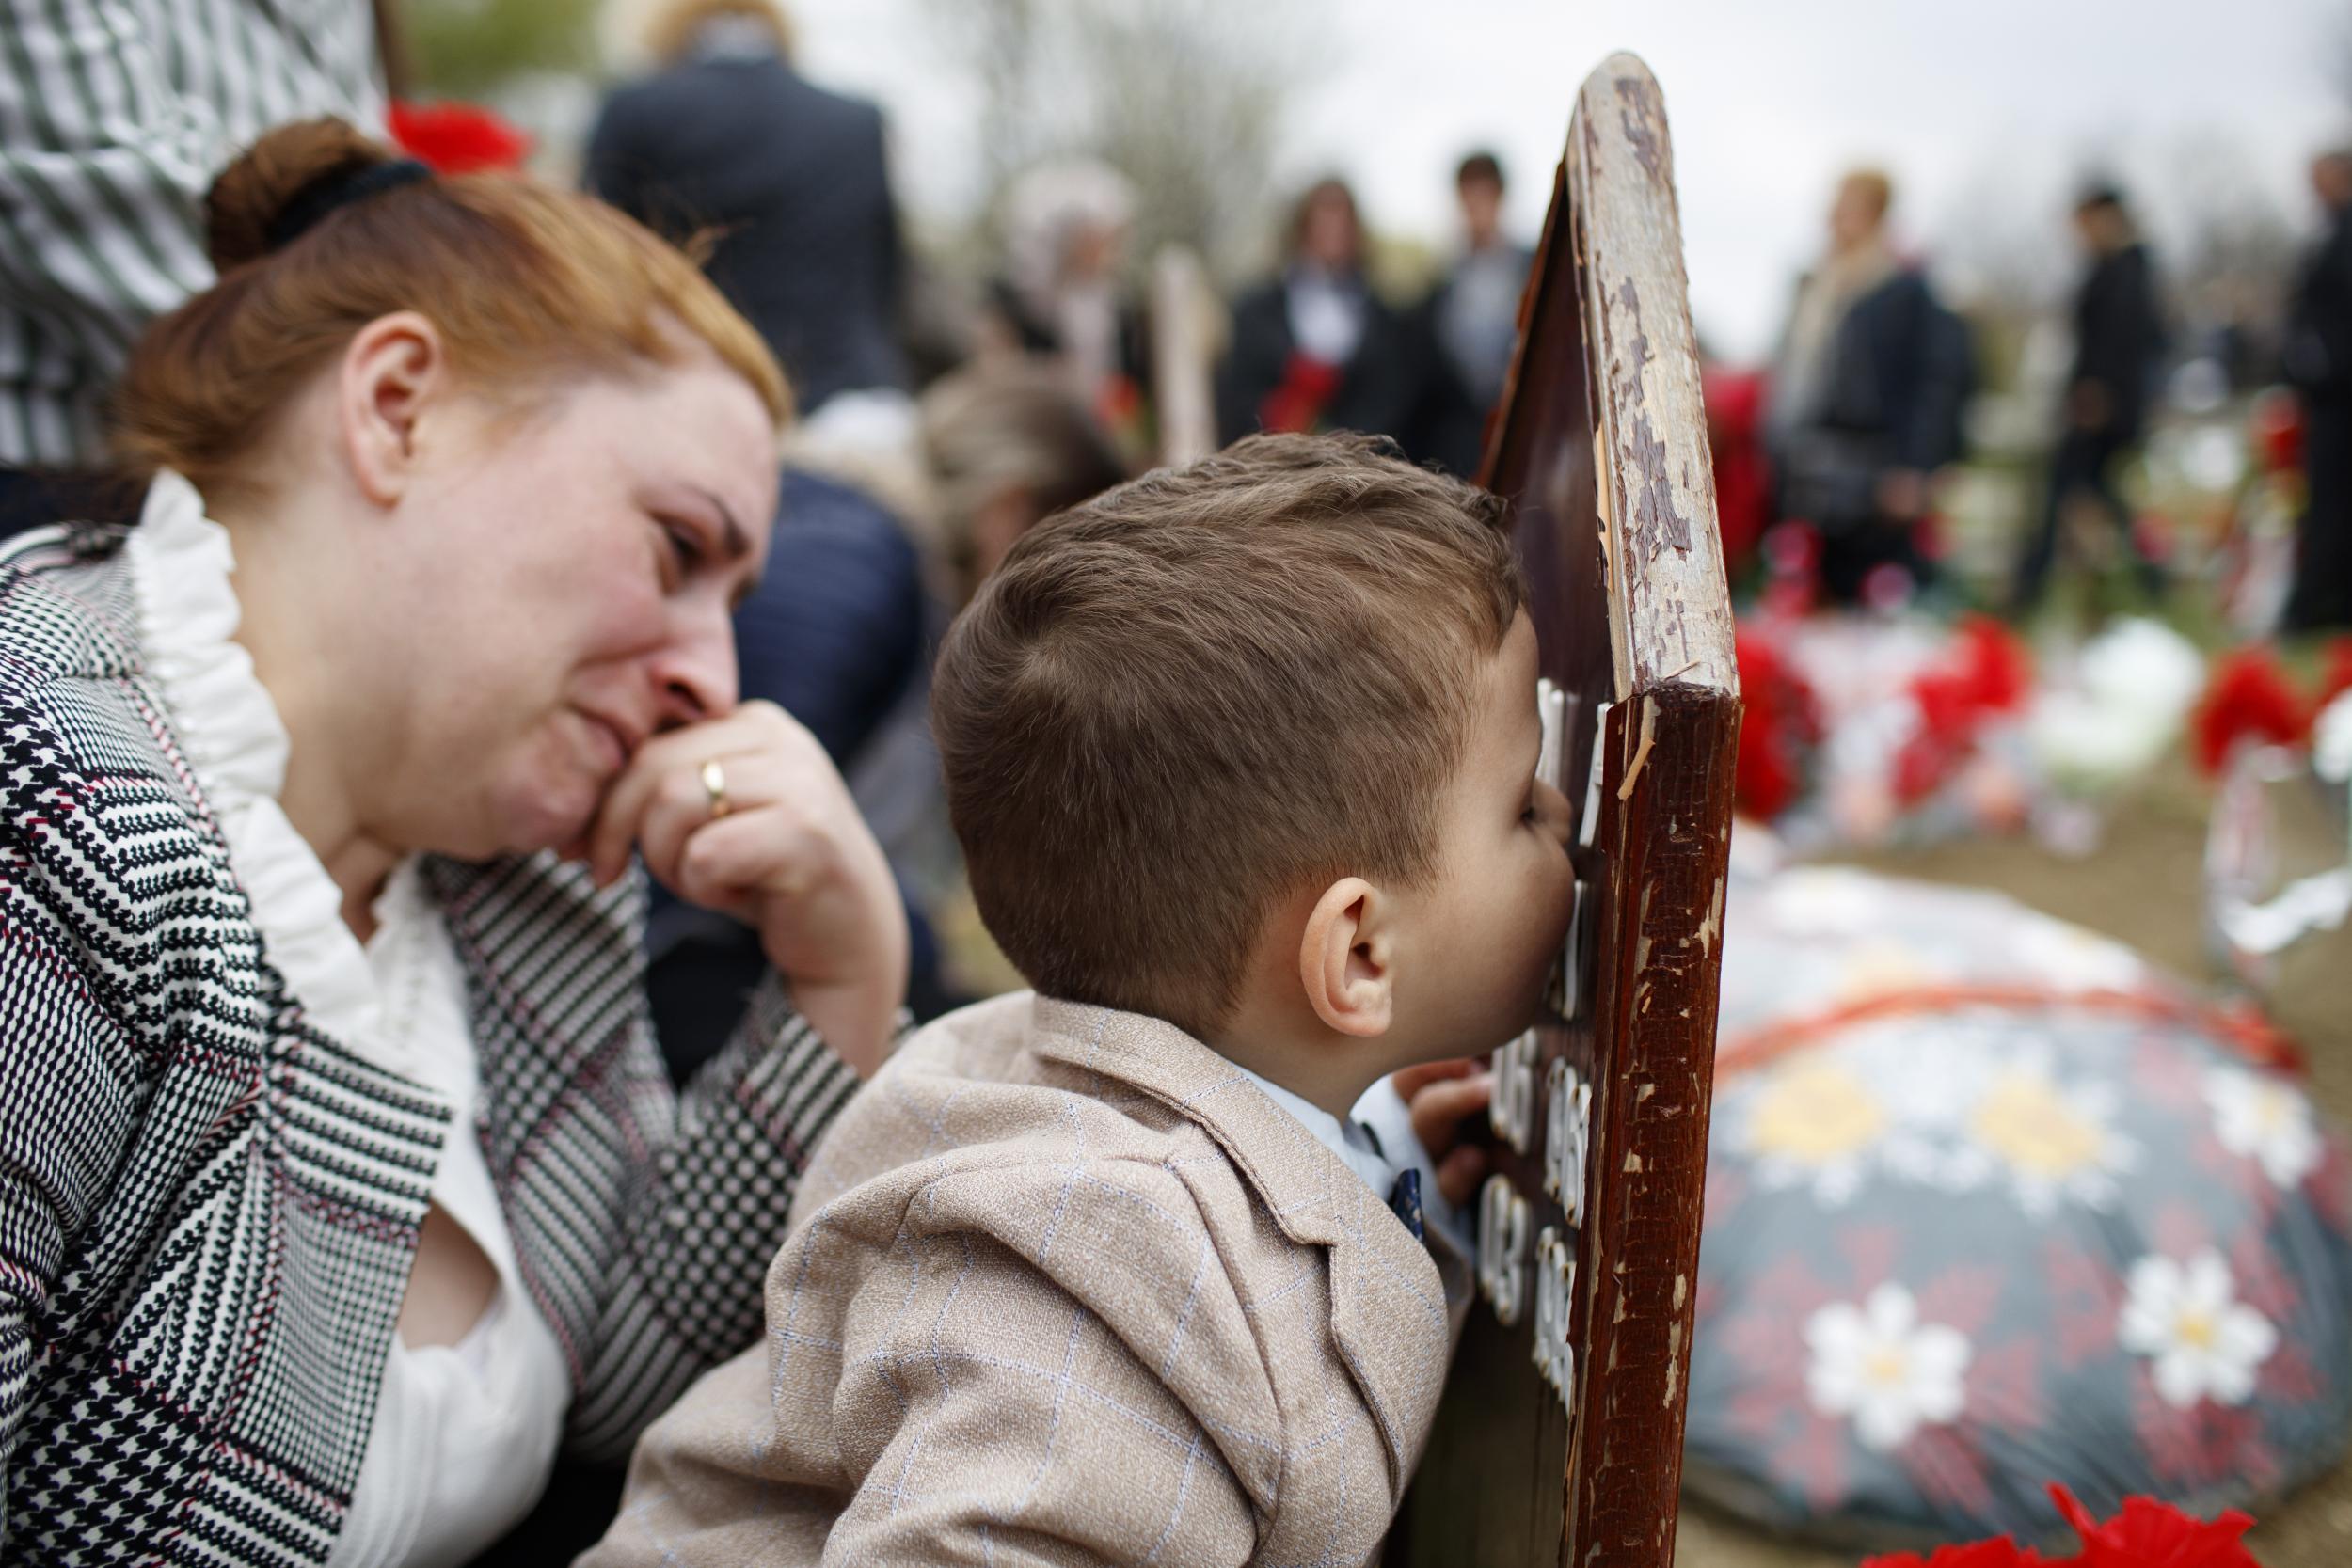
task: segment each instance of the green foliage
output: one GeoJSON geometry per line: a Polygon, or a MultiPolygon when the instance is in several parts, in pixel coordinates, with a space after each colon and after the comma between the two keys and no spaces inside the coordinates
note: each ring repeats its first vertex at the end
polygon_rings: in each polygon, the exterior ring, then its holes
{"type": "Polygon", "coordinates": [[[404,43],[413,72],[412,91],[420,97],[481,99],[508,78],[528,71],[594,72],[597,64],[596,24],[600,0],[406,0],[400,9],[404,43]]]}

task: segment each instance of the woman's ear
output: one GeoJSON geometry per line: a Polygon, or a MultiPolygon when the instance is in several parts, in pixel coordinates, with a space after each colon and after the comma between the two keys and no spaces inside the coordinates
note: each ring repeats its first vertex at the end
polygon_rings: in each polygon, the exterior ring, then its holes
{"type": "Polygon", "coordinates": [[[418,422],[427,405],[446,390],[450,378],[447,351],[433,322],[418,311],[400,311],[375,319],[358,331],[342,355],[338,389],[338,413],[342,441],[354,481],[369,500],[385,507],[397,503],[412,482],[416,465],[418,422]]]}
{"type": "Polygon", "coordinates": [[[1322,1022],[1338,1033],[1368,1039],[1387,1032],[1392,1015],[1391,946],[1385,927],[1387,910],[1380,894],[1362,879],[1345,878],[1332,884],[1317,899],[1304,926],[1299,954],[1299,974],[1309,1005],[1322,1022]]]}

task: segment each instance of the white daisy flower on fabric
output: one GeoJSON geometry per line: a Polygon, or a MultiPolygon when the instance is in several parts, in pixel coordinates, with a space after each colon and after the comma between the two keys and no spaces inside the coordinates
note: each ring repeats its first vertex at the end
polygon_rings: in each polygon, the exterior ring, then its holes
{"type": "Polygon", "coordinates": [[[2184,1263],[2159,1254],[2139,1259],[2128,1274],[2126,1298],[2119,1322],[2118,1339],[2124,1350],[2153,1358],[2154,1388],[2168,1404],[2185,1409],[2208,1397],[2220,1405],[2241,1405],[2252,1395],[2258,1368],[2277,1349],[2278,1331],[2258,1310],[2236,1301],[2229,1265],[2217,1251],[2206,1249],[2184,1263]]]}
{"type": "Polygon", "coordinates": [[[1809,1187],[1818,1202],[1826,1207],[1841,1207],[1858,1193],[1893,1119],[1870,1084],[1836,1060],[1815,1053],[1795,1057],[1769,1070],[1748,1099],[1735,1136],[1735,1147],[1751,1161],[1759,1182],[1769,1188],[1809,1187]]]}
{"type": "Polygon", "coordinates": [[[2209,1068],[2202,1076],[2202,1093],[2214,1116],[2216,1137],[2230,1153],[2257,1162],[2268,1179],[2282,1190],[2295,1187],[2320,1164],[2325,1151],[2309,1100],[2296,1086],[2275,1074],[2232,1066],[2209,1068]]]}
{"type": "Polygon", "coordinates": [[[1966,1337],[1948,1325],[1918,1323],[1915,1299],[1904,1286],[1891,1281],[1878,1285],[1863,1304],[1833,1303],[1815,1311],[1806,1321],[1804,1335],[1811,1355],[1806,1375],[1807,1399],[1822,1416],[1852,1420],[1858,1442],[1876,1452],[1902,1446],[1921,1426],[1949,1424],[1957,1419],[1964,1405],[1963,1377],[1972,1354],[1966,1337]]]}
{"type": "Polygon", "coordinates": [[[2114,1085],[2094,1080],[2062,1083],[2047,1049],[2026,1050],[1998,1066],[1965,1115],[1967,1138],[2006,1176],[2026,1215],[2047,1219],[2064,1199],[2100,1210],[2111,1206],[2119,1195],[2118,1178],[2137,1165],[2138,1145],[2116,1128],[2119,1095],[2114,1085]]]}

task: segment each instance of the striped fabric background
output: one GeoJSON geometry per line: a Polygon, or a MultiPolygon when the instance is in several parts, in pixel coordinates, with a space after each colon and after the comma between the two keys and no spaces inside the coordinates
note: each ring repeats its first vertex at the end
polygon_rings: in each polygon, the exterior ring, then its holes
{"type": "Polygon", "coordinates": [[[0,0],[0,463],[66,463],[99,456],[101,403],[144,324],[212,281],[201,237],[200,200],[215,176],[265,129],[290,119],[334,114],[378,132],[385,113],[370,0],[0,0]]]}

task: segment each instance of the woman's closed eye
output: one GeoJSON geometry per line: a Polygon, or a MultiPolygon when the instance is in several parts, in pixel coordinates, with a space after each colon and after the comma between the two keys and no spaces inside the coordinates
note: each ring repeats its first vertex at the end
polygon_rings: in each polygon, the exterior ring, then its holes
{"type": "Polygon", "coordinates": [[[656,521],[663,535],[661,573],[665,591],[673,591],[707,560],[707,552],[701,539],[691,526],[668,517],[657,517],[656,521]]]}

